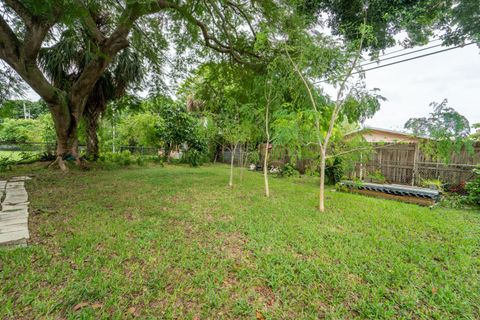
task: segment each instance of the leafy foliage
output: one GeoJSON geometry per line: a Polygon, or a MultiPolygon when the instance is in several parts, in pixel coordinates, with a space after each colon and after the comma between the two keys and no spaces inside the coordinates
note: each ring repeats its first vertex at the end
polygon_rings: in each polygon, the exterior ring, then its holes
{"type": "Polygon", "coordinates": [[[121,145],[130,146],[150,147],[159,146],[161,142],[160,135],[164,124],[164,120],[160,116],[147,112],[145,113],[141,113],[128,115],[121,119],[118,125],[118,141],[121,145]]]}
{"type": "Polygon", "coordinates": [[[35,119],[44,114],[48,114],[48,108],[44,101],[40,100],[36,101],[22,100],[7,100],[0,105],[0,119],[10,118],[19,119],[27,118],[30,119],[35,119]]]}
{"type": "Polygon", "coordinates": [[[331,158],[327,159],[325,169],[326,183],[332,185],[338,184],[344,175],[344,167],[342,158],[336,157],[331,158]]]}
{"type": "Polygon", "coordinates": [[[425,152],[433,157],[440,159],[448,163],[452,153],[459,152],[464,148],[471,151],[471,142],[468,138],[470,131],[470,126],[468,120],[454,109],[447,106],[449,100],[445,99],[440,103],[432,102],[433,112],[428,117],[418,118],[411,118],[405,123],[405,128],[411,130],[413,134],[420,137],[426,137],[429,139],[424,139],[422,146],[425,152]]]}
{"type": "Polygon", "coordinates": [[[480,206],[480,168],[475,168],[477,169],[474,169],[475,178],[471,181],[466,184],[465,188],[468,194],[467,197],[467,201],[471,204],[478,206],[480,206]]]}

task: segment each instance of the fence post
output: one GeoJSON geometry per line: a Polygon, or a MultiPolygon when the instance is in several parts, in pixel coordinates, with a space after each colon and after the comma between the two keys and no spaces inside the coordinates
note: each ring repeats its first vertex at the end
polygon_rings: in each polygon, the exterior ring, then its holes
{"type": "Polygon", "coordinates": [[[416,181],[416,177],[418,174],[418,163],[419,149],[419,145],[417,141],[415,144],[414,157],[413,161],[412,178],[412,183],[411,181],[412,186],[414,186],[416,181]]]}

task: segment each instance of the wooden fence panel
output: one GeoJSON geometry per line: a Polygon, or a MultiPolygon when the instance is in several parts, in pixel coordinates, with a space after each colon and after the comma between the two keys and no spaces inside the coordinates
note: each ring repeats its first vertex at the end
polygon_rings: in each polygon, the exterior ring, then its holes
{"type": "Polygon", "coordinates": [[[453,154],[448,165],[433,159],[419,150],[416,144],[396,144],[394,145],[377,146],[371,157],[367,162],[365,166],[357,165],[356,170],[353,174],[358,177],[365,177],[369,173],[380,171],[389,183],[406,184],[412,184],[419,185],[423,179],[438,179],[445,183],[455,184],[472,179],[474,175],[472,171],[480,162],[480,144],[475,145],[473,155],[464,150],[457,154],[453,154]]]}

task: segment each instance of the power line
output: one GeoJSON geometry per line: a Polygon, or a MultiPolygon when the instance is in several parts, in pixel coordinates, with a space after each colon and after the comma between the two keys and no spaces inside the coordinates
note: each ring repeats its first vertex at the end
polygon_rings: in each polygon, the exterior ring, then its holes
{"type": "MultiPolygon", "coordinates": [[[[395,50],[384,54],[379,56],[379,58],[380,58],[396,53],[411,49],[413,48],[400,48],[402,49],[395,50]]],[[[441,39],[434,39],[429,41],[424,45],[426,45],[443,40],[441,39]]]]}
{"type": "MultiPolygon", "coordinates": [[[[380,63],[384,61],[393,59],[404,56],[413,54],[419,52],[442,46],[442,44],[432,46],[423,48],[413,51],[397,55],[383,59],[377,59],[379,60],[369,62],[362,65],[359,66],[361,67],[373,64],[380,63]]],[[[382,55],[380,58],[383,57],[382,55]]]]}
{"type": "MultiPolygon", "coordinates": [[[[456,49],[465,47],[473,44],[477,44],[477,42],[470,42],[470,43],[459,45],[441,50],[439,50],[421,55],[401,60],[382,65],[362,70],[358,71],[352,73],[352,75],[362,73],[373,70],[386,67],[405,62],[418,59],[437,54],[456,49]]],[[[313,83],[317,84],[329,81],[326,78],[325,80],[321,80],[313,83]]]]}
{"type": "Polygon", "coordinates": [[[441,50],[436,51],[421,55],[413,57],[398,61],[393,62],[379,66],[352,73],[352,74],[356,74],[381,68],[393,65],[400,63],[417,59],[429,56],[448,51],[459,48],[461,48],[474,44],[478,43],[476,42],[470,42],[470,43],[459,45],[441,50]]]}

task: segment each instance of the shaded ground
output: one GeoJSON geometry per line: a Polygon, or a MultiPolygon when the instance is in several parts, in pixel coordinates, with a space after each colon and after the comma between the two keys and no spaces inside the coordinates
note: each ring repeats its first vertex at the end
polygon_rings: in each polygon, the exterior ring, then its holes
{"type": "Polygon", "coordinates": [[[402,203],[327,191],[327,214],[316,212],[317,179],[271,179],[273,198],[268,200],[263,197],[262,176],[258,173],[245,173],[242,183],[231,190],[227,188],[228,168],[221,166],[197,168],[162,167],[80,172],[66,174],[28,167],[36,177],[27,184],[32,207],[30,226],[32,245],[25,249],[0,252],[0,318],[78,318],[87,319],[131,317],[177,319],[269,319],[420,318],[456,319],[463,318],[480,318],[480,216],[479,212],[435,210],[402,203]]]}

